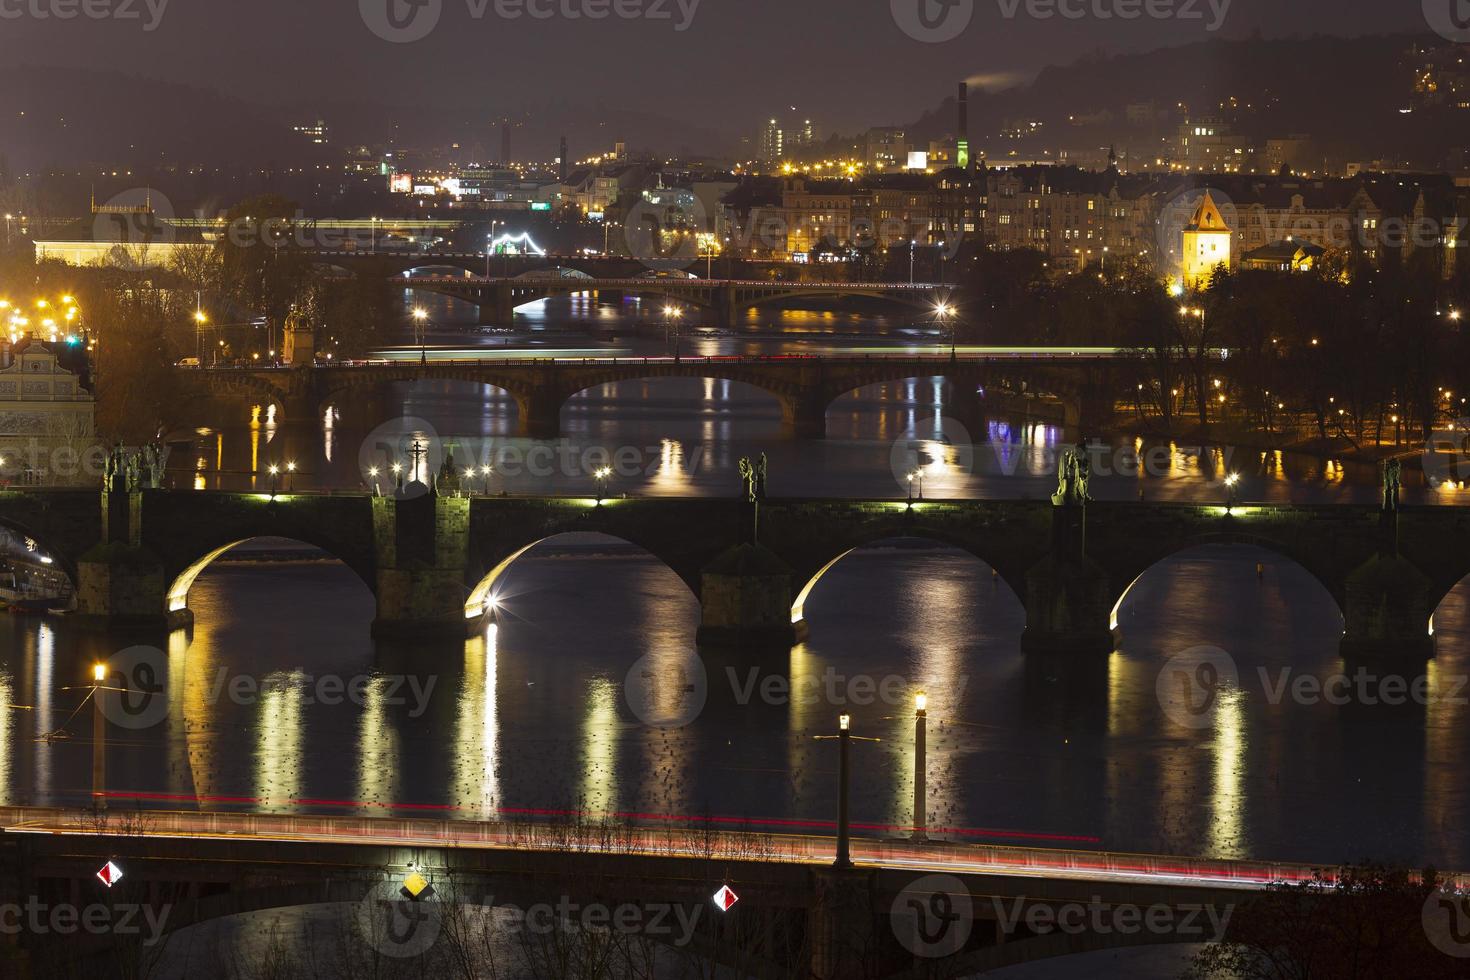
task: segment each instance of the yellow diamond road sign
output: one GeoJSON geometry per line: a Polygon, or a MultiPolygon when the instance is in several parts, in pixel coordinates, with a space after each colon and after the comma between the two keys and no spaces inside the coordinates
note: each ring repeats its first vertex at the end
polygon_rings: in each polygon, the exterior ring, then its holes
{"type": "Polygon", "coordinates": [[[417,898],[429,885],[428,881],[419,873],[414,872],[405,879],[403,887],[411,898],[417,898]]]}

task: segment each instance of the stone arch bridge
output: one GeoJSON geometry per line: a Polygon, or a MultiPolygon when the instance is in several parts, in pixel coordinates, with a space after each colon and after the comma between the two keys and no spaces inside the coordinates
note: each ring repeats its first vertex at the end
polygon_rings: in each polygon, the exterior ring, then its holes
{"type": "Polygon", "coordinates": [[[517,307],[554,296],[591,292],[612,303],[627,295],[638,295],[700,307],[708,312],[718,326],[736,325],[742,312],[760,304],[795,299],[836,299],[859,298],[885,301],[931,315],[936,303],[953,288],[927,283],[835,283],[791,281],[690,279],[686,277],[638,277],[607,279],[547,275],[510,279],[491,279],[449,276],[420,276],[395,279],[395,285],[441,294],[479,307],[481,324],[510,325],[517,307]]]}
{"type": "Polygon", "coordinates": [[[348,392],[396,382],[459,381],[499,387],[516,401],[522,435],[554,439],[560,432],[560,410],[576,394],[609,383],[664,378],[702,378],[740,382],[762,389],[778,399],[787,429],[800,438],[822,438],[828,409],[839,397],[870,385],[919,378],[944,377],[955,386],[950,412],[967,425],[977,425],[988,398],[1001,409],[1023,398],[1027,409],[1076,430],[1099,425],[1112,414],[1112,393],[1135,369],[1127,359],[1101,354],[1000,357],[890,356],[826,358],[783,357],[524,359],[405,362],[267,369],[178,370],[185,393],[197,399],[239,397],[279,406],[288,422],[320,419],[322,407],[348,392]]]}
{"type": "Polygon", "coordinates": [[[174,627],[189,622],[188,588],[207,565],[234,544],[262,535],[292,538],[320,547],[352,568],[376,597],[376,631],[410,636],[461,635],[481,629],[496,607],[498,584],[513,561],[541,541],[568,532],[601,532],[640,546],[675,572],[702,603],[701,644],[751,648],[787,648],[805,632],[804,602],[826,571],[853,549],[875,541],[912,535],[954,545],[984,561],[1013,589],[1026,609],[1025,649],[1040,653],[1108,654],[1115,646],[1114,611],[1133,583],[1150,568],[1179,551],[1204,544],[1246,544],[1270,549],[1301,565],[1332,594],[1344,616],[1343,650],[1353,656],[1422,658],[1432,653],[1432,615],[1445,596],[1470,572],[1470,509],[1428,506],[1388,513],[1352,506],[1219,507],[1154,503],[1095,503],[1070,509],[1036,501],[880,501],[771,499],[760,510],[761,545],[744,543],[751,505],[731,499],[650,498],[617,500],[435,496],[401,499],[358,494],[280,495],[153,490],[138,492],[0,492],[0,523],[29,535],[76,579],[80,618],[102,626],[174,627]]]}

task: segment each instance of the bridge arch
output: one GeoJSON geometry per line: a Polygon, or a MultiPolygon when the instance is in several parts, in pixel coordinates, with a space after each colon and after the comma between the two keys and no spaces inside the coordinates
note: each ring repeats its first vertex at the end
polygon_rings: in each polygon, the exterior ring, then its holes
{"type": "MultiPolygon", "coordinates": [[[[38,532],[25,523],[10,518],[0,519],[0,528],[20,539],[14,543],[25,548],[28,544],[35,545],[32,552],[42,567],[53,568],[68,579],[74,596],[80,580],[75,556],[67,549],[57,546],[61,543],[46,531],[38,532]]],[[[0,584],[9,585],[8,576],[0,584]]]]}
{"type": "Polygon", "coordinates": [[[360,563],[342,556],[347,552],[338,549],[328,538],[304,530],[291,533],[273,532],[241,536],[237,533],[210,545],[207,550],[182,566],[169,570],[167,574],[168,585],[165,595],[165,615],[171,623],[182,625],[193,620],[188,603],[189,593],[200,576],[220,558],[237,547],[253,541],[280,541],[284,547],[306,545],[341,563],[353,572],[371,594],[376,594],[376,578],[371,569],[362,567],[360,563]]]}
{"type": "Polygon", "coordinates": [[[697,602],[700,588],[696,572],[680,571],[646,545],[628,536],[600,531],[568,529],[556,531],[519,546],[503,556],[476,582],[468,588],[464,606],[464,615],[468,630],[473,631],[489,617],[496,617],[503,611],[512,612],[514,596],[504,590],[506,576],[516,563],[537,548],[560,539],[581,538],[588,544],[611,544],[629,546],[658,562],[666,570],[682,581],[697,602]]]}
{"type": "MultiPolygon", "coordinates": [[[[741,376],[740,372],[726,372],[711,364],[696,360],[687,367],[649,368],[646,374],[636,370],[619,373],[613,369],[600,375],[594,373],[577,381],[562,397],[559,412],[566,409],[575,401],[587,399],[593,392],[616,385],[635,385],[672,380],[681,381],[706,382],[707,389],[702,398],[702,404],[709,404],[720,397],[718,392],[710,388],[711,383],[737,386],[728,393],[733,399],[746,391],[758,393],[786,418],[793,396],[777,385],[762,384],[741,376]]],[[[746,415],[741,415],[742,420],[751,417],[746,415]]]]}
{"type": "Polygon", "coordinates": [[[1455,612],[1460,614],[1458,618],[1464,629],[1470,629],[1470,569],[1458,579],[1451,583],[1440,582],[1432,585],[1428,605],[1430,612],[1429,632],[1431,636],[1437,635],[1439,628],[1437,624],[1445,614],[1455,612]]]}
{"type": "Polygon", "coordinates": [[[820,583],[845,559],[857,552],[883,543],[918,540],[941,545],[964,553],[990,569],[996,580],[1005,584],[1019,606],[1024,607],[1025,583],[1019,569],[1001,570],[993,556],[988,556],[984,547],[938,528],[916,523],[911,525],[874,527],[852,539],[852,544],[813,572],[799,571],[796,581],[801,582],[805,577],[805,584],[796,592],[791,609],[792,623],[800,630],[806,621],[807,606],[820,583]]]}
{"type": "Polygon", "coordinates": [[[1212,533],[1189,538],[1159,553],[1144,567],[1135,574],[1119,594],[1112,608],[1109,619],[1109,628],[1117,633],[1122,627],[1122,613],[1125,603],[1142,581],[1168,563],[1192,554],[1214,550],[1237,549],[1230,555],[1231,559],[1255,564],[1263,575],[1265,570],[1261,557],[1275,556],[1286,560],[1289,564],[1302,572],[1321,589],[1322,594],[1331,601],[1340,619],[1344,619],[1343,598],[1328,584],[1331,580],[1305,562],[1290,548],[1268,537],[1241,533],[1212,533]]]}

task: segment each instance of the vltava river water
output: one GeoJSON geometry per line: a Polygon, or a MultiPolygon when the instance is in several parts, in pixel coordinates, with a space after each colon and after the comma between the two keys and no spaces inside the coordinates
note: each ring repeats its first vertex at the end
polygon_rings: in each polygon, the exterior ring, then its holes
{"type": "MultiPolygon", "coordinates": [[[[349,569],[324,557],[285,562],[219,561],[198,580],[189,598],[196,626],[163,638],[85,634],[64,618],[6,617],[0,631],[0,793],[8,803],[85,803],[90,790],[91,708],[74,716],[92,662],[140,641],[166,651],[169,711],[155,726],[109,729],[107,787],[117,804],[483,817],[588,810],[642,820],[714,820],[724,825],[825,830],[835,817],[835,746],[812,737],[832,732],[842,711],[876,743],[858,743],[853,813],[864,834],[899,833],[912,822],[912,693],[929,693],[928,809],[934,834],[958,839],[1298,861],[1394,860],[1470,868],[1470,744],[1462,679],[1470,670],[1466,588],[1454,591],[1435,616],[1440,654],[1431,664],[1404,664],[1406,678],[1427,674],[1427,704],[1307,703],[1276,695],[1283,677],[1327,678],[1344,669],[1335,652],[1342,621],[1332,598],[1299,567],[1265,552],[1220,546],[1183,553],[1144,576],[1119,610],[1120,648],[1108,658],[1051,662],[1022,656],[1019,599],[974,558],[927,542],[891,541],[850,555],[822,580],[806,605],[811,638],[785,656],[705,655],[708,703],[688,726],[650,728],[631,710],[623,686],[641,658],[668,670],[692,656],[700,610],[688,588],[660,562],[617,540],[585,536],[550,539],[515,563],[505,582],[497,626],[465,642],[386,643],[371,639],[372,595],[349,569]],[[1204,644],[1226,651],[1240,675],[1203,728],[1181,723],[1159,698],[1159,675],[1173,656],[1204,644]],[[763,699],[761,681],[774,674],[796,695],[763,699]]],[[[863,390],[832,409],[826,442],[796,442],[782,435],[775,402],[755,390],[699,380],[620,384],[579,396],[563,420],[574,445],[647,447],[650,467],[613,492],[734,494],[739,456],[768,451],[775,495],[901,496],[892,446],[939,435],[944,385],[922,379],[863,390]]],[[[394,390],[308,427],[235,420],[210,428],[194,458],[174,458],[174,479],[230,488],[290,453],[306,483],[355,485],[361,444],[375,425],[404,415],[426,420],[447,444],[513,432],[513,402],[478,386],[416,385],[394,390]]],[[[1164,471],[1141,480],[1150,499],[1217,499],[1225,466],[1246,473],[1245,499],[1367,502],[1376,494],[1371,474],[1304,459],[1217,456],[1176,446],[1164,471]]],[[[1051,427],[996,417],[979,436],[974,463],[936,469],[942,495],[1039,498],[1056,486],[1046,453],[1067,437],[1051,427]]],[[[493,492],[585,491],[585,472],[495,476],[493,492]]],[[[1093,492],[1118,500],[1137,495],[1139,476],[1101,476],[1093,492]]]]}

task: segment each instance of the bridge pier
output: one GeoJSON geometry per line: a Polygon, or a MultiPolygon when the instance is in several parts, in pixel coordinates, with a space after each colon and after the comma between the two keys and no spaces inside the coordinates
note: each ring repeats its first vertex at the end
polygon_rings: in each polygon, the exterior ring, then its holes
{"type": "Polygon", "coordinates": [[[816,903],[808,915],[808,927],[811,975],[816,980],[839,980],[867,975],[876,961],[878,949],[875,920],[876,873],[869,870],[822,868],[813,872],[816,903]]]}
{"type": "Polygon", "coordinates": [[[965,427],[973,442],[979,443],[984,442],[983,436],[985,423],[984,401],[979,394],[977,386],[973,381],[961,381],[951,377],[949,398],[945,408],[945,415],[955,420],[965,427]]]}
{"type": "Polygon", "coordinates": [[[789,650],[800,638],[798,628],[792,621],[793,589],[791,568],[773,552],[759,544],[744,544],[728,551],[703,571],[701,591],[702,619],[696,640],[698,646],[789,650]]]}
{"type": "Polygon", "coordinates": [[[465,570],[467,566],[470,499],[427,495],[414,498],[375,497],[372,502],[373,537],[377,561],[377,615],[373,625],[373,635],[410,637],[439,636],[463,637],[465,630],[465,570]]]}
{"type": "Polygon", "coordinates": [[[828,400],[820,390],[802,390],[796,394],[782,397],[783,423],[790,433],[799,439],[824,439],[826,435],[826,417],[828,400]]]}
{"type": "Polygon", "coordinates": [[[1347,576],[1344,589],[1344,633],[1340,643],[1340,652],[1344,659],[1360,661],[1423,660],[1434,656],[1430,579],[1412,564],[1400,556],[1397,549],[1397,511],[1387,511],[1381,516],[1381,531],[1384,540],[1382,551],[1347,576]]]}
{"type": "Polygon", "coordinates": [[[1115,648],[1110,626],[1112,604],[1106,572],[1085,554],[1086,507],[1082,506],[1058,506],[1053,509],[1052,544],[1050,554],[1027,573],[1026,624],[1021,646],[1026,653],[1048,654],[1107,655],[1115,648]]]}
{"type": "Polygon", "coordinates": [[[537,388],[526,394],[515,394],[518,408],[518,431],[521,436],[539,440],[554,440],[560,436],[560,413],[565,400],[559,392],[537,388]]]}
{"type": "Polygon", "coordinates": [[[77,618],[84,625],[103,629],[124,628],[156,628],[188,624],[187,610],[180,616],[169,615],[167,597],[170,583],[161,560],[141,546],[143,494],[137,491],[105,490],[99,495],[102,514],[102,540],[77,561],[77,618]]]}
{"type": "Polygon", "coordinates": [[[494,291],[494,313],[497,325],[504,326],[512,326],[514,318],[515,301],[513,287],[502,285],[496,287],[494,291]]]}

